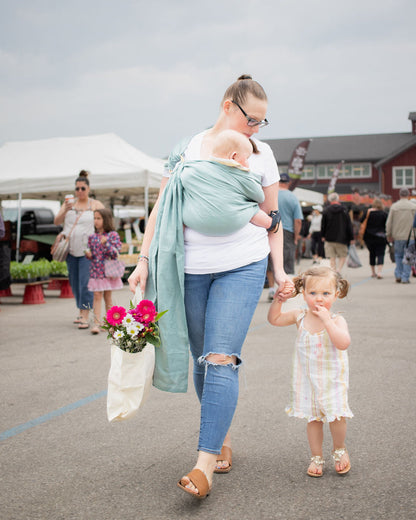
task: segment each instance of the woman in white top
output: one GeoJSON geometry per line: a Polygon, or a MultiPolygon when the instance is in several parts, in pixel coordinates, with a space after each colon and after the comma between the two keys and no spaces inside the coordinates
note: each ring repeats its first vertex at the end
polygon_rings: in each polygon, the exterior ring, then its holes
{"type": "Polygon", "coordinates": [[[318,263],[323,258],[324,254],[324,249],[322,239],[321,231],[322,213],[323,209],[321,205],[315,205],[312,212],[311,219],[311,224],[309,230],[309,238],[311,238],[311,250],[313,258],[313,263],[318,263]]]}
{"type": "MultiPolygon", "coordinates": [[[[201,406],[201,420],[197,462],[193,471],[181,479],[178,484],[181,489],[199,498],[206,497],[211,487],[213,472],[228,472],[231,468],[231,444],[228,432],[237,403],[238,395],[238,368],[242,365],[241,349],[264,285],[268,253],[271,252],[279,297],[284,301],[292,293],[293,285],[283,270],[283,241],[282,228],[275,234],[249,223],[238,231],[228,236],[211,236],[203,235],[188,227],[184,227],[185,267],[185,305],[189,340],[194,363],[194,383],[201,406]]],[[[225,91],[218,120],[213,127],[193,137],[187,146],[183,155],[185,160],[208,159],[212,154],[213,141],[220,132],[227,129],[233,129],[252,139],[257,150],[249,159],[249,169],[261,176],[265,199],[260,206],[267,213],[277,209],[279,172],[270,146],[253,138],[260,128],[266,125],[267,97],[262,87],[249,76],[242,76],[225,91]]],[[[152,212],[144,235],[141,253],[137,267],[129,278],[130,289],[134,292],[138,283],[144,292],[148,276],[148,256],[155,227],[158,208],[162,193],[172,172],[167,170],[161,184],[159,197],[152,212]]]]}
{"type": "Polygon", "coordinates": [[[76,199],[65,199],[65,200],[54,220],[55,224],[59,225],[63,224],[63,234],[67,237],[70,233],[69,246],[69,253],[67,257],[67,262],[70,285],[75,297],[78,310],[78,315],[74,321],[74,324],[78,324],[78,329],[89,329],[89,312],[93,307],[93,293],[88,290],[90,260],[85,256],[85,252],[88,246],[88,236],[94,233],[94,210],[104,208],[104,206],[100,201],[89,198],[90,186],[87,171],[82,170],[75,182],[75,187],[76,199]]]}

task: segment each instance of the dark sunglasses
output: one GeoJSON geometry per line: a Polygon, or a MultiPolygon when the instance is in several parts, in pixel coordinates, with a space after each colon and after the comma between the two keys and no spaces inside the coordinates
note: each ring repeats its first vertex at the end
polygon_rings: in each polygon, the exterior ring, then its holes
{"type": "Polygon", "coordinates": [[[84,186],[80,187],[76,187],[75,190],[76,191],[81,191],[79,190],[83,191],[86,191],[86,187],[84,186]]]}
{"type": "Polygon", "coordinates": [[[241,111],[246,118],[247,120],[247,124],[249,127],[253,127],[257,126],[261,128],[268,125],[269,123],[267,119],[262,120],[264,121],[259,121],[247,115],[247,114],[239,104],[233,100],[231,100],[241,111]]]}

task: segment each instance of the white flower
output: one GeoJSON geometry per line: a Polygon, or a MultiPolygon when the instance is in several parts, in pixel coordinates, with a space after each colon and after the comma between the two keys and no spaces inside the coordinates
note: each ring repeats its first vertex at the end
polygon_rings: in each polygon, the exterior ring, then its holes
{"type": "Polygon", "coordinates": [[[136,323],[135,325],[130,325],[126,327],[127,334],[132,337],[136,336],[139,332],[140,329],[139,328],[136,323]]]}
{"type": "Polygon", "coordinates": [[[121,339],[123,336],[123,335],[122,331],[118,330],[116,330],[113,335],[113,338],[117,340],[117,339],[121,339]]]}
{"type": "Polygon", "coordinates": [[[122,325],[126,327],[130,326],[131,325],[135,324],[135,320],[133,318],[130,314],[127,314],[123,320],[122,325]]]}

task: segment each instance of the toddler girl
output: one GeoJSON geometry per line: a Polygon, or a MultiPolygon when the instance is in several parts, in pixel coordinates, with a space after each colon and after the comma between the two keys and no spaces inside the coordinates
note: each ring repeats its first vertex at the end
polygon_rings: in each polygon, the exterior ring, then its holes
{"type": "Polygon", "coordinates": [[[342,316],[331,313],[331,308],[336,299],[346,297],[350,284],[337,272],[325,265],[309,269],[305,273],[294,278],[295,296],[302,291],[307,306],[307,310],[297,309],[282,313],[282,304],[277,297],[273,302],[269,310],[268,319],[271,324],[277,326],[285,326],[296,324],[298,331],[294,356],[291,402],[286,409],[287,415],[308,419],[307,434],[312,457],[307,473],[313,477],[322,477],[324,460],[322,452],[323,436],[323,422],[328,421],[333,441],[333,456],[337,473],[344,474],[350,470],[350,460],[345,446],[346,426],[346,418],[354,417],[348,405],[348,384],[349,374],[347,349],[351,341],[346,321],[342,316]]]}
{"type": "Polygon", "coordinates": [[[94,326],[91,330],[91,334],[98,334],[100,329],[101,303],[103,296],[106,310],[112,307],[112,290],[123,289],[123,284],[121,278],[105,278],[105,260],[110,259],[116,259],[117,255],[121,248],[121,242],[118,234],[114,229],[112,213],[109,209],[99,209],[94,211],[94,219],[95,233],[89,236],[88,241],[88,248],[85,254],[87,258],[91,259],[90,270],[90,277],[88,285],[88,289],[94,293],[93,305],[94,317],[94,326]]]}

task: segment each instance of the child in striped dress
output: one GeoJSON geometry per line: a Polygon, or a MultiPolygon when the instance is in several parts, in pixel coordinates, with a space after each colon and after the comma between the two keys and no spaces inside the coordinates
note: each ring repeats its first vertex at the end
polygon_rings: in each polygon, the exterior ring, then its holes
{"type": "Polygon", "coordinates": [[[336,299],[346,297],[350,284],[336,271],[326,266],[313,267],[292,280],[295,285],[294,296],[302,292],[307,306],[307,310],[299,309],[282,312],[282,302],[275,298],[269,310],[268,319],[271,324],[277,326],[285,326],[296,324],[298,330],[294,356],[291,402],[286,409],[287,415],[308,419],[307,434],[312,457],[307,473],[313,477],[322,477],[324,460],[322,451],[323,437],[323,423],[328,421],[333,441],[333,456],[337,473],[344,474],[350,470],[351,466],[348,453],[345,447],[346,427],[346,419],[353,416],[348,404],[349,369],[347,349],[351,341],[346,321],[342,316],[331,313],[331,308],[336,299]]]}

